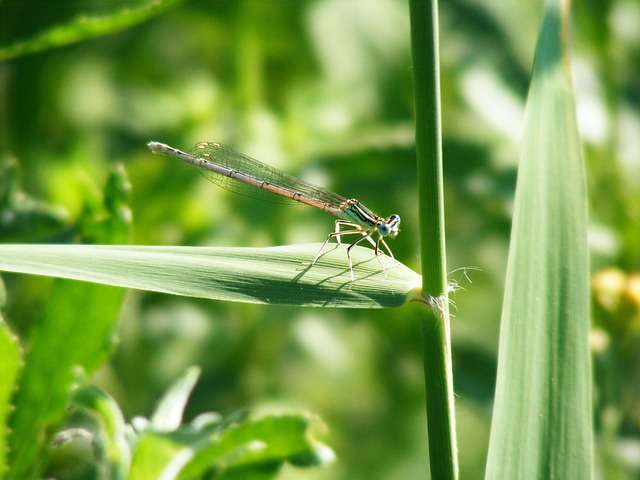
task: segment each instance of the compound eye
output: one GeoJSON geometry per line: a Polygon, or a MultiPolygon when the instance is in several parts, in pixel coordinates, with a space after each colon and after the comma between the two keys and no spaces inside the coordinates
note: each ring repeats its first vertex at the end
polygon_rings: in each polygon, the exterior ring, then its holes
{"type": "Polygon", "coordinates": [[[390,231],[391,233],[391,228],[388,223],[383,223],[379,225],[377,229],[380,235],[385,236],[389,235],[390,231]]]}

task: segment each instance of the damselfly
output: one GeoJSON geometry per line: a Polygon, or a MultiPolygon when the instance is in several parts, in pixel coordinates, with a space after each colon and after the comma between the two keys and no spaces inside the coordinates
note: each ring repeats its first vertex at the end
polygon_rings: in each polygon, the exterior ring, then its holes
{"type": "Polygon", "coordinates": [[[244,155],[231,150],[218,143],[208,142],[198,143],[188,154],[164,144],[151,141],[148,146],[154,154],[162,154],[174,157],[196,166],[207,179],[230,190],[242,192],[246,186],[254,187],[324,211],[339,217],[335,222],[335,231],[329,234],[311,264],[316,263],[330,239],[335,237],[339,244],[343,235],[360,235],[357,239],[347,247],[347,257],[352,282],[354,277],[350,252],[353,247],[366,239],[375,249],[376,259],[381,253],[381,244],[392,259],[393,255],[384,237],[395,238],[399,232],[400,216],[395,213],[386,219],[375,214],[355,199],[347,199],[335,193],[292,176],[244,155]],[[378,233],[375,241],[371,236],[378,233]]]}

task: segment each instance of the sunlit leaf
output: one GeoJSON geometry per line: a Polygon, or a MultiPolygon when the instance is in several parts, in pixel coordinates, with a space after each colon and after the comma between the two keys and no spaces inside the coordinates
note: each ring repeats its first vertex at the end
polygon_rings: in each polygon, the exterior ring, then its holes
{"type": "Polygon", "coordinates": [[[497,388],[486,477],[492,479],[591,478],[592,423],[588,334],[590,322],[589,307],[587,231],[585,178],[568,65],[567,43],[568,15],[560,10],[560,2],[550,1],[546,8],[537,48],[532,82],[528,102],[518,180],[501,329],[497,388]]]}
{"type": "Polygon", "coordinates": [[[267,248],[227,248],[84,245],[0,245],[0,270],[53,276],[187,296],[252,303],[365,308],[400,306],[418,298],[420,276],[397,261],[382,255],[377,260],[372,250],[367,248],[352,248],[352,253],[355,281],[351,281],[346,255],[346,246],[330,246],[314,266],[311,262],[320,248],[319,244],[267,248]]]}

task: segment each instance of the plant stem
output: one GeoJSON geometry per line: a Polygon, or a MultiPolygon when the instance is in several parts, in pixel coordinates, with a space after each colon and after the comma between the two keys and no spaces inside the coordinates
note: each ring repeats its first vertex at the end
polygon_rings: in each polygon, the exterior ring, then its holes
{"type": "Polygon", "coordinates": [[[425,374],[426,403],[431,473],[432,478],[445,479],[456,479],[458,475],[452,381],[445,248],[441,129],[437,13],[437,3],[433,0],[410,0],[411,33],[413,60],[416,126],[416,145],[421,241],[421,258],[425,299],[433,308],[424,310],[422,321],[423,350],[425,374]]]}

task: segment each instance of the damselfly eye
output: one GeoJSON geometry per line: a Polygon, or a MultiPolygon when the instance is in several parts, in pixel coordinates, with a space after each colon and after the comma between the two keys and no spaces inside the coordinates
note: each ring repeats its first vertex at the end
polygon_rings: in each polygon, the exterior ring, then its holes
{"type": "Polygon", "coordinates": [[[399,232],[400,216],[396,214],[392,214],[386,222],[379,224],[377,230],[381,236],[388,236],[392,238],[395,238],[399,232]]]}

